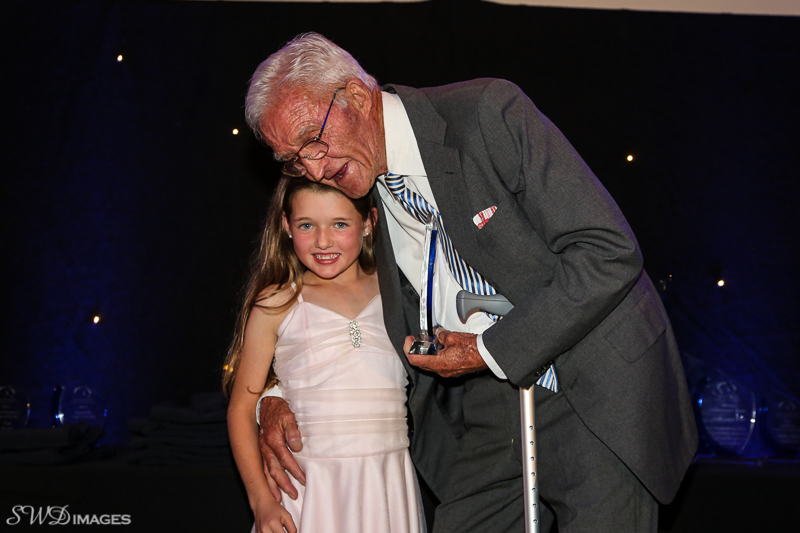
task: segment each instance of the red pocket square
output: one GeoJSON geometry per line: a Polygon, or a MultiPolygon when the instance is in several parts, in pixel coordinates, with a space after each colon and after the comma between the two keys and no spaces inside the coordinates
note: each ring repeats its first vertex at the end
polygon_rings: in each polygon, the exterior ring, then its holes
{"type": "Polygon", "coordinates": [[[486,209],[485,209],[476,215],[472,219],[476,226],[480,229],[486,224],[493,215],[497,209],[497,206],[492,206],[486,209]]]}

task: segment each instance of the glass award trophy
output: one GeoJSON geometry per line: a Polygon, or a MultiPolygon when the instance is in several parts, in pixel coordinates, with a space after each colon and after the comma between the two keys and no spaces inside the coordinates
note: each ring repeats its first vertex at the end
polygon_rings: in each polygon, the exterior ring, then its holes
{"type": "Polygon", "coordinates": [[[767,438],[780,450],[794,454],[800,453],[800,405],[795,401],[785,398],[767,400],[763,420],[767,438]]]}
{"type": "Polygon", "coordinates": [[[29,397],[27,391],[23,388],[10,385],[0,386],[0,431],[3,431],[22,428],[26,425],[29,417],[30,411],[29,397]]]}
{"type": "Polygon", "coordinates": [[[434,297],[433,292],[434,276],[438,231],[435,227],[433,215],[426,222],[426,236],[423,248],[425,255],[422,262],[421,275],[420,306],[420,331],[408,353],[414,354],[429,355],[437,355],[440,346],[434,333],[435,323],[433,304],[434,297]]]}
{"type": "Polygon", "coordinates": [[[757,404],[755,394],[735,380],[721,375],[708,378],[697,399],[698,417],[704,442],[715,452],[725,455],[738,455],[742,453],[749,442],[755,428],[757,413],[757,404]]]}
{"type": "Polygon", "coordinates": [[[104,400],[95,390],[86,385],[77,384],[63,386],[56,389],[57,401],[54,400],[56,421],[59,425],[66,422],[76,423],[86,420],[92,425],[103,425],[107,413],[104,400]]]}

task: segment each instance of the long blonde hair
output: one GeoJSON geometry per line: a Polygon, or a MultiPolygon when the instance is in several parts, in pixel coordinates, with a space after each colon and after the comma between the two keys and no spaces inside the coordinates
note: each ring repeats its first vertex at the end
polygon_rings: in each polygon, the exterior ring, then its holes
{"type": "MultiPolygon", "coordinates": [[[[254,306],[270,312],[279,313],[294,305],[303,285],[302,276],[306,269],[296,255],[291,241],[283,223],[283,213],[290,219],[292,212],[292,200],[299,191],[308,191],[320,194],[338,194],[349,199],[364,221],[371,219],[374,227],[377,222],[373,214],[375,203],[371,193],[360,199],[350,199],[335,188],[300,177],[283,176],[276,187],[261,237],[259,246],[251,262],[249,278],[244,288],[242,301],[235,328],[235,333],[228,351],[223,370],[222,384],[224,393],[230,397],[244,345],[246,325],[254,306]],[[277,307],[270,307],[263,304],[266,300],[294,285],[296,289],[290,299],[277,307]]],[[[363,271],[369,274],[375,272],[374,241],[376,233],[374,229],[364,239],[358,262],[363,271]]],[[[271,388],[279,382],[271,365],[264,390],[271,388]]]]}

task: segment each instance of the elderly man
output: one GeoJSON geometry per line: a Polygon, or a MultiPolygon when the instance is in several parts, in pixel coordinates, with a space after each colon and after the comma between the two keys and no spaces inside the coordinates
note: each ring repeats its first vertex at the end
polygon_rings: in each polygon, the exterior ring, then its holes
{"type": "MultiPolygon", "coordinates": [[[[616,204],[560,132],[513,83],[486,79],[427,89],[388,85],[380,88],[348,53],[316,33],[299,36],[260,65],[252,78],[245,111],[251,128],[270,146],[287,173],[326,183],[353,198],[373,193],[380,196],[379,274],[386,328],[411,377],[408,405],[413,434],[410,453],[421,476],[441,502],[436,511],[434,532],[522,532],[524,521],[520,452],[518,387],[535,387],[542,532],[555,522],[559,532],[603,531],[634,532],[657,531],[657,501],[670,502],[696,449],[697,436],[680,359],[666,313],[646,272],[634,235],[616,204]],[[408,350],[419,323],[418,299],[428,220],[439,230],[433,295],[444,347],[437,356],[409,355],[408,350]],[[501,293],[516,306],[503,319],[476,312],[463,324],[455,313],[455,294],[462,288],[483,294],[501,293]]],[[[303,475],[287,450],[302,446],[293,416],[284,400],[270,396],[261,402],[262,450],[271,486],[295,494],[284,468],[303,481],[303,475]]]]}

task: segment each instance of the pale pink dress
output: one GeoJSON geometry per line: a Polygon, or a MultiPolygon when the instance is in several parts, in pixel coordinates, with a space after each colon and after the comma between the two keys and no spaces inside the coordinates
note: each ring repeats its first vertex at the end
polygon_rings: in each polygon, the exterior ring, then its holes
{"type": "Polygon", "coordinates": [[[299,492],[297,501],[283,495],[283,505],[291,513],[300,533],[425,533],[425,523],[414,469],[410,457],[405,405],[407,378],[406,372],[386,332],[383,320],[381,299],[379,294],[352,320],[332,310],[303,300],[301,295],[280,326],[275,353],[275,370],[282,384],[284,395],[296,417],[302,437],[303,449],[294,455],[306,474],[306,487],[294,482],[299,492]]]}

